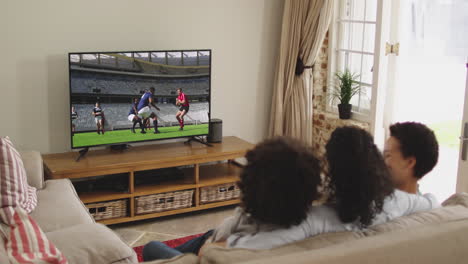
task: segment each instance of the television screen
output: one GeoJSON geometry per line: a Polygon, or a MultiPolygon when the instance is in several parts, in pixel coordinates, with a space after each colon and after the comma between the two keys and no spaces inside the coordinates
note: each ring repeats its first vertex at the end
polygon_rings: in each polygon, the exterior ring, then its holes
{"type": "Polygon", "coordinates": [[[72,148],[80,148],[103,145],[118,144],[184,137],[208,135],[210,115],[210,88],[211,50],[183,50],[176,51],[103,52],[77,53],[69,53],[69,63],[71,139],[72,148]]]}

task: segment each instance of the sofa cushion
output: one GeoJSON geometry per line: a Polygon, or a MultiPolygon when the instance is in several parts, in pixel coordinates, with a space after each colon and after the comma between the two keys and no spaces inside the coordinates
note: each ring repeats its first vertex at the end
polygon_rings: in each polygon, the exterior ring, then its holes
{"type": "Polygon", "coordinates": [[[38,189],[42,189],[44,186],[44,174],[43,161],[41,156],[38,151],[21,151],[20,153],[23,161],[26,172],[28,184],[38,189]]]}
{"type": "Polygon", "coordinates": [[[461,205],[468,208],[468,193],[462,192],[458,193],[456,193],[451,196],[446,200],[442,203],[442,206],[446,206],[461,205]]]}
{"type": "Polygon", "coordinates": [[[68,179],[61,179],[57,180],[49,180],[45,182],[45,188],[38,191],[38,204],[34,211],[30,214],[38,223],[44,232],[49,232],[76,225],[95,222],[85,206],[79,198],[70,180],[68,179]]]}
{"type": "Polygon", "coordinates": [[[425,225],[432,224],[438,224],[457,220],[468,219],[468,208],[460,205],[455,206],[441,207],[428,211],[415,213],[413,214],[395,219],[386,223],[370,227],[364,231],[366,235],[373,235],[387,232],[391,232],[402,229],[412,228],[425,225]]]}
{"type": "Polygon", "coordinates": [[[8,256],[5,248],[5,244],[3,239],[0,239],[0,263],[9,263],[8,256]]]}
{"type": "Polygon", "coordinates": [[[195,264],[199,263],[199,259],[196,255],[189,253],[191,254],[186,254],[180,255],[170,259],[160,260],[151,261],[147,262],[143,262],[143,264],[195,264]]]}
{"type": "Polygon", "coordinates": [[[432,224],[437,224],[464,219],[468,219],[468,195],[465,193],[459,193],[452,196],[443,203],[444,207],[437,208],[429,211],[418,212],[413,214],[397,218],[386,223],[370,227],[364,231],[366,235],[373,235],[408,228],[412,228],[423,225],[432,224]]]}
{"type": "Polygon", "coordinates": [[[35,207],[37,203],[36,188],[29,186],[27,180],[26,171],[24,167],[22,159],[18,151],[17,151],[8,137],[0,137],[0,207],[7,207],[11,206],[15,207],[17,206],[22,208],[29,214],[35,207]]]}
{"type": "Polygon", "coordinates": [[[42,230],[40,229],[35,220],[31,218],[25,210],[20,207],[4,207],[0,209],[0,217],[3,223],[1,239],[5,241],[5,247],[9,261],[3,263],[13,263],[24,264],[39,263],[44,264],[48,263],[52,264],[67,264],[68,262],[64,256],[46,236],[42,230]]]}
{"type": "Polygon", "coordinates": [[[47,237],[60,249],[71,264],[91,264],[123,263],[137,263],[137,256],[133,249],[124,243],[117,234],[102,224],[93,223],[91,224],[81,224],[55,231],[46,233],[47,237]]]}
{"type": "Polygon", "coordinates": [[[333,233],[326,233],[305,239],[300,241],[275,248],[266,250],[258,250],[234,248],[224,248],[216,246],[208,246],[202,251],[201,263],[205,264],[210,263],[235,263],[249,260],[266,258],[266,257],[283,255],[291,253],[321,248],[351,240],[356,240],[365,236],[360,232],[335,232],[333,233]]]}
{"type": "Polygon", "coordinates": [[[466,219],[442,224],[434,224],[422,226],[416,228],[401,230],[376,236],[367,237],[356,241],[350,241],[318,250],[312,250],[280,256],[275,256],[258,260],[248,261],[241,263],[248,264],[264,263],[275,264],[291,263],[302,264],[310,263],[319,264],[361,264],[365,263],[392,264],[412,263],[419,264],[429,264],[433,263],[454,264],[466,263],[468,256],[467,246],[468,244],[468,222],[466,219]]]}

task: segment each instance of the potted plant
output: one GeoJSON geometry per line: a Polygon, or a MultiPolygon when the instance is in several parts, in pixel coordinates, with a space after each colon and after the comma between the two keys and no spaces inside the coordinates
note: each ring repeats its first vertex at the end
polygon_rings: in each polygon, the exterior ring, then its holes
{"type": "Polygon", "coordinates": [[[358,79],[359,79],[359,75],[352,73],[346,68],[343,72],[339,72],[335,73],[336,81],[333,87],[334,87],[331,96],[332,100],[338,99],[340,103],[338,104],[339,116],[340,119],[350,119],[352,106],[350,103],[351,98],[355,95],[360,92],[361,88],[358,79]]]}

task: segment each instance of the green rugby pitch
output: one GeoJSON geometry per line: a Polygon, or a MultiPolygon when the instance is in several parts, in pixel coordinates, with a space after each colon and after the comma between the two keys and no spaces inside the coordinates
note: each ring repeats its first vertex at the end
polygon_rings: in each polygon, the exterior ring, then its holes
{"type": "Polygon", "coordinates": [[[106,131],[104,135],[100,135],[95,132],[76,133],[73,137],[73,147],[82,147],[100,145],[142,141],[148,140],[163,139],[178,137],[186,137],[198,135],[208,134],[208,124],[202,124],[198,125],[186,125],[183,131],[179,131],[179,127],[159,127],[160,134],[154,134],[154,127],[150,130],[146,130],[147,134],[141,134],[139,128],[134,129],[136,133],[132,133],[130,129],[124,130],[106,131]]]}

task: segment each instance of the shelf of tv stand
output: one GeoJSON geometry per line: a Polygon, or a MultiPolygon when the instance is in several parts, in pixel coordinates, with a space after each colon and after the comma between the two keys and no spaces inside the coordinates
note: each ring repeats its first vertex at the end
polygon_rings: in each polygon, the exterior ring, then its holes
{"type": "Polygon", "coordinates": [[[227,163],[223,163],[221,164],[212,165],[204,166],[200,166],[200,179],[198,187],[202,187],[215,185],[234,182],[238,182],[240,171],[241,173],[241,168],[235,164],[227,163]]]}
{"type": "Polygon", "coordinates": [[[190,184],[170,183],[166,183],[168,184],[154,185],[149,185],[138,187],[135,188],[135,193],[134,191],[133,196],[141,196],[154,194],[170,192],[177,191],[192,189],[193,189],[197,188],[197,184],[194,183],[190,184]]]}
{"type": "Polygon", "coordinates": [[[222,143],[217,143],[210,147],[196,143],[186,144],[182,142],[150,145],[135,147],[123,152],[112,152],[108,150],[101,150],[91,151],[79,162],[75,162],[76,152],[43,155],[46,177],[50,179],[71,178],[83,178],[121,173],[128,174],[129,192],[105,191],[78,194],[80,198],[85,204],[122,199],[129,199],[129,211],[127,216],[118,218],[108,219],[97,221],[104,224],[115,224],[202,210],[217,207],[238,204],[239,199],[203,204],[199,203],[200,188],[227,183],[237,182],[242,168],[236,163],[230,161],[244,156],[247,151],[253,147],[253,145],[236,137],[224,137],[222,143]],[[135,214],[135,197],[190,189],[195,190],[192,207],[139,215],[135,214]],[[140,171],[189,165],[183,169],[184,177],[178,177],[173,180],[168,180],[157,184],[135,185],[135,179],[140,171]]]}
{"type": "Polygon", "coordinates": [[[79,196],[83,203],[88,204],[86,203],[106,202],[104,201],[116,200],[125,198],[129,198],[133,195],[132,194],[123,192],[118,192],[102,191],[99,191],[95,192],[91,192],[93,193],[88,192],[84,193],[79,193],[79,196]]]}
{"type": "Polygon", "coordinates": [[[193,183],[193,175],[188,175],[181,179],[162,183],[140,186],[134,186],[134,193],[122,192],[101,191],[80,193],[79,196],[84,203],[91,203],[128,198],[161,193],[199,188],[201,187],[217,185],[227,183],[237,182],[239,178],[238,175],[241,171],[241,167],[228,163],[221,164],[200,166],[200,180],[198,184],[193,183]]]}
{"type": "MultiPolygon", "coordinates": [[[[155,194],[168,192],[175,191],[194,189],[197,187],[194,178],[194,168],[185,168],[181,170],[184,176],[182,178],[178,178],[174,180],[167,180],[163,182],[143,185],[135,185],[134,189],[133,196],[139,196],[155,194]]],[[[139,176],[134,176],[137,177],[139,176]]]]}
{"type": "Polygon", "coordinates": [[[231,200],[212,203],[195,206],[187,208],[165,211],[157,213],[144,214],[131,217],[125,217],[108,219],[97,221],[100,223],[107,225],[122,223],[141,220],[154,218],[167,216],[197,211],[205,210],[213,208],[226,206],[235,205],[240,203],[240,199],[235,199],[231,200]]]}

